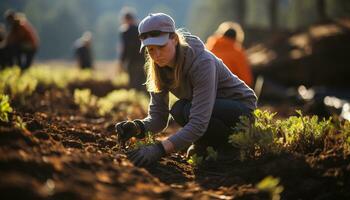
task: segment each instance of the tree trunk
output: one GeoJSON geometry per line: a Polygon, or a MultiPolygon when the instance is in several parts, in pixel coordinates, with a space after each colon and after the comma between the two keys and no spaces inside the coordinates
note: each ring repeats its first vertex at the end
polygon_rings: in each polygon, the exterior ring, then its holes
{"type": "Polygon", "coordinates": [[[238,0],[236,10],[237,8],[237,20],[238,18],[237,22],[243,27],[245,27],[245,23],[246,7],[246,0],[238,0]]]}
{"type": "Polygon", "coordinates": [[[278,0],[270,0],[269,4],[270,16],[270,27],[272,31],[276,31],[278,28],[278,0]]]}
{"type": "Polygon", "coordinates": [[[320,23],[321,22],[323,22],[327,20],[326,8],[326,4],[325,0],[318,0],[317,3],[317,10],[320,23]]]}

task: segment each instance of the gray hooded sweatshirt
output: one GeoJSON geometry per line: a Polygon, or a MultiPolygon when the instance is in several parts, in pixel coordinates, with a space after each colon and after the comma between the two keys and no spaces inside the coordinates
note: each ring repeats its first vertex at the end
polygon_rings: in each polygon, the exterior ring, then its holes
{"type": "MultiPolygon", "coordinates": [[[[148,116],[142,120],[146,131],[150,131],[154,133],[162,131],[167,126],[169,115],[169,91],[180,99],[188,99],[191,103],[189,121],[185,126],[176,133],[168,138],[173,144],[176,150],[179,150],[187,147],[200,138],[206,132],[216,98],[225,99],[229,99],[239,101],[243,103],[251,110],[255,110],[257,98],[254,92],[242,81],[228,69],[220,59],[206,49],[203,43],[198,37],[188,34],[184,36],[189,46],[186,51],[182,77],[179,87],[172,89],[164,89],[159,93],[150,92],[150,102],[148,116]]],[[[167,67],[161,69],[161,74],[165,77],[172,77],[173,70],[167,67]]]]}

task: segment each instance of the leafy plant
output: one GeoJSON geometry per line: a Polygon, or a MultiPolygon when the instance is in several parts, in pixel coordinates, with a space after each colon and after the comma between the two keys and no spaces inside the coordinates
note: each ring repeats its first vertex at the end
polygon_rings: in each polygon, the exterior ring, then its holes
{"type": "Polygon", "coordinates": [[[85,114],[90,113],[95,113],[93,112],[97,110],[97,102],[98,98],[95,96],[91,94],[91,90],[89,89],[75,89],[74,92],[74,100],[75,104],[79,105],[80,111],[85,114]]]}
{"type": "MultiPolygon", "coordinates": [[[[79,107],[82,113],[86,114],[87,113],[92,113],[96,114],[100,116],[105,116],[114,112],[122,110],[124,104],[124,109],[138,108],[144,112],[147,110],[148,104],[148,98],[144,94],[133,89],[131,90],[127,90],[123,89],[119,90],[115,90],[110,93],[105,97],[99,98],[91,94],[91,89],[75,89],[74,94],[74,101],[79,107]]],[[[136,113],[136,111],[132,111],[131,113],[136,113]]]]}
{"type": "Polygon", "coordinates": [[[196,167],[200,166],[203,162],[204,160],[207,161],[216,161],[218,157],[218,152],[214,150],[214,148],[210,146],[209,145],[206,149],[206,154],[202,156],[199,156],[199,155],[195,153],[190,156],[187,160],[187,164],[188,163],[193,166],[196,167]]]}
{"type": "Polygon", "coordinates": [[[103,79],[102,75],[89,69],[85,69],[83,70],[78,68],[64,67],[57,65],[58,66],[52,65],[49,66],[45,65],[37,65],[32,67],[27,71],[25,73],[33,78],[39,82],[37,83],[47,86],[53,85],[60,88],[66,88],[68,84],[72,83],[73,82],[91,80],[101,80],[103,79]]]}
{"type": "MultiPolygon", "coordinates": [[[[110,93],[105,97],[99,99],[97,103],[99,108],[98,112],[101,116],[105,116],[106,114],[111,112],[114,109],[119,108],[124,104],[130,105],[131,103],[132,105],[141,107],[142,110],[147,110],[149,102],[149,101],[148,97],[144,94],[133,89],[129,90],[123,89],[119,89],[121,90],[115,90],[110,93]]],[[[130,108],[133,106],[124,106],[130,108]]]]}
{"type": "Polygon", "coordinates": [[[154,134],[152,132],[148,132],[145,134],[145,138],[144,138],[140,140],[135,141],[135,143],[131,144],[132,149],[136,149],[146,145],[156,144],[154,143],[156,142],[154,134]]]}
{"type": "Polygon", "coordinates": [[[348,152],[349,154],[350,150],[350,121],[346,120],[345,122],[344,120],[344,124],[340,127],[340,133],[342,134],[343,138],[343,145],[344,150],[348,152]]]}
{"type": "Polygon", "coordinates": [[[292,116],[287,119],[283,121],[280,120],[276,122],[279,128],[283,134],[284,140],[284,146],[291,150],[295,150],[301,152],[308,152],[313,151],[316,147],[321,147],[325,136],[327,132],[327,130],[331,128],[331,117],[327,120],[323,119],[322,121],[319,121],[318,116],[313,116],[311,117],[307,116],[303,116],[302,112],[298,110],[296,111],[299,116],[292,116]]]}
{"type": "Polygon", "coordinates": [[[234,146],[240,149],[241,161],[250,157],[258,157],[269,153],[276,154],[287,151],[290,152],[296,151],[302,153],[306,153],[314,151],[317,148],[322,148],[323,142],[329,129],[330,130],[332,126],[331,122],[331,118],[327,120],[319,120],[317,116],[313,116],[311,117],[302,115],[301,111],[297,111],[298,116],[292,116],[287,119],[281,120],[274,120],[273,118],[276,113],[271,113],[267,111],[262,111],[258,109],[253,112],[253,120],[242,116],[240,122],[236,125],[234,133],[229,138],[229,142],[234,146]]]}
{"type": "Polygon", "coordinates": [[[268,176],[266,177],[258,183],[257,182],[256,187],[259,191],[268,192],[271,199],[272,200],[280,200],[280,195],[283,191],[284,190],[283,186],[279,186],[280,180],[281,179],[270,176],[268,176]]]}
{"type": "Polygon", "coordinates": [[[251,119],[245,116],[241,117],[235,128],[235,132],[229,137],[229,142],[235,147],[240,149],[240,154],[241,160],[245,160],[248,157],[253,157],[258,156],[264,154],[268,152],[279,152],[279,145],[277,134],[278,127],[273,122],[273,118],[276,113],[271,113],[267,111],[262,111],[258,109],[253,112],[254,119],[251,119]],[[274,142],[277,146],[273,146],[274,142]]]}
{"type": "Polygon", "coordinates": [[[218,152],[214,150],[214,148],[210,146],[209,145],[206,149],[207,153],[207,155],[205,159],[205,160],[209,161],[207,160],[211,160],[216,161],[218,156],[218,152]]]}
{"type": "Polygon", "coordinates": [[[25,104],[25,101],[26,97],[30,96],[36,88],[37,86],[37,80],[25,73],[21,73],[21,71],[19,67],[15,67],[11,68],[7,68],[0,72],[0,95],[2,92],[2,94],[6,93],[6,94],[10,95],[11,99],[18,98],[20,101],[20,103],[25,104]]]}
{"type": "Polygon", "coordinates": [[[29,130],[27,129],[26,124],[20,116],[16,116],[14,119],[13,124],[14,122],[14,127],[21,130],[25,135],[30,136],[31,136],[31,134],[29,130]]]}
{"type": "Polygon", "coordinates": [[[14,124],[16,128],[18,128],[22,130],[26,130],[27,129],[26,127],[26,123],[24,122],[23,121],[21,117],[20,116],[16,116],[15,121],[14,119],[14,124]]]}
{"type": "Polygon", "coordinates": [[[11,85],[15,85],[17,81],[21,74],[21,71],[19,67],[13,67],[11,68],[5,68],[4,70],[0,71],[0,94],[8,94],[12,91],[10,91],[10,87],[11,85]]]}
{"type": "Polygon", "coordinates": [[[129,77],[128,73],[124,72],[119,72],[117,77],[116,75],[114,79],[112,79],[112,84],[115,86],[119,87],[123,86],[127,86],[129,83],[129,77]]]}
{"type": "Polygon", "coordinates": [[[10,107],[9,98],[7,95],[0,94],[0,120],[4,122],[8,122],[9,121],[8,116],[8,114],[12,112],[13,110],[11,106],[10,107]]]}
{"type": "Polygon", "coordinates": [[[37,80],[27,75],[22,75],[17,79],[15,83],[10,85],[10,88],[11,94],[13,98],[17,97],[24,106],[25,103],[25,99],[30,96],[32,95],[32,94],[35,90],[37,86],[37,80]]]}
{"type": "Polygon", "coordinates": [[[191,165],[195,167],[197,167],[201,165],[203,161],[203,156],[199,156],[196,154],[194,154],[189,157],[191,158],[186,161],[191,165]]]}

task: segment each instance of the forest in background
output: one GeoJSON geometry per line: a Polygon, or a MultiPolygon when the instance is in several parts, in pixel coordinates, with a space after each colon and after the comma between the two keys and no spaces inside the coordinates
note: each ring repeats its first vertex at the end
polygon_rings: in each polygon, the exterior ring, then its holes
{"type": "MultiPolygon", "coordinates": [[[[27,17],[36,28],[41,40],[40,49],[38,55],[38,59],[73,59],[73,44],[76,39],[81,36],[83,32],[88,30],[92,32],[93,36],[93,47],[95,55],[98,59],[113,59],[117,58],[117,46],[119,39],[119,35],[118,30],[120,25],[119,14],[123,6],[133,7],[137,12],[137,17],[141,18],[151,12],[166,12],[173,16],[179,25],[183,26],[186,17],[187,9],[183,9],[188,5],[187,0],[179,0],[175,1],[169,0],[146,0],[141,3],[136,0],[105,0],[101,1],[91,0],[62,0],[58,1],[36,0],[4,0],[0,5],[0,12],[3,13],[6,9],[11,8],[21,12],[25,13],[27,17]]],[[[0,22],[5,21],[2,17],[0,22]]]]}
{"type": "MultiPolygon", "coordinates": [[[[174,1],[168,0],[145,0],[141,1],[133,0],[105,0],[101,1],[87,0],[63,0],[57,1],[35,0],[4,0],[0,5],[0,12],[3,13],[7,9],[11,8],[24,13],[31,22],[36,28],[41,39],[41,43],[38,58],[41,59],[72,59],[72,46],[74,42],[84,31],[89,30],[93,33],[93,47],[96,58],[100,60],[117,59],[119,38],[118,29],[120,23],[119,18],[119,12],[123,6],[135,7],[139,19],[151,12],[164,12],[169,14],[174,17],[178,27],[185,27],[205,41],[208,36],[213,33],[221,22],[228,20],[233,20],[242,24],[245,29],[256,28],[263,30],[287,30],[292,31],[326,19],[346,16],[350,16],[350,1],[344,0],[221,0],[217,1],[207,0],[178,0],[174,1]]],[[[253,42],[259,42],[262,38],[252,34],[246,34],[250,45],[253,42]]],[[[2,17],[0,23],[4,22],[2,17]]]]}

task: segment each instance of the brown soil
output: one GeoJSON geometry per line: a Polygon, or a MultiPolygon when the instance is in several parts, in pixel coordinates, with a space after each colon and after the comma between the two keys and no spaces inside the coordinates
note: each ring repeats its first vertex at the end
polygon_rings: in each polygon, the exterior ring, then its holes
{"type": "MultiPolygon", "coordinates": [[[[281,199],[350,199],[350,155],[344,155],[337,146],[328,151],[318,150],[313,153],[306,155],[285,154],[277,156],[267,156],[257,160],[239,161],[238,156],[214,162],[206,162],[199,168],[195,168],[188,164],[184,158],[183,153],[174,154],[162,159],[160,163],[146,169],[134,167],[128,160],[118,145],[117,138],[113,130],[114,122],[126,117],[122,113],[118,116],[103,118],[90,117],[82,115],[72,99],[72,93],[54,88],[39,90],[26,102],[26,106],[21,106],[13,100],[13,106],[16,110],[10,117],[20,116],[27,125],[27,131],[16,129],[12,123],[0,123],[0,189],[1,199],[99,199],[103,200],[114,199],[269,199],[268,194],[257,190],[254,185],[268,175],[279,177],[284,188],[281,199]]],[[[168,130],[168,134],[174,132],[175,128],[168,130]]]]}

